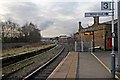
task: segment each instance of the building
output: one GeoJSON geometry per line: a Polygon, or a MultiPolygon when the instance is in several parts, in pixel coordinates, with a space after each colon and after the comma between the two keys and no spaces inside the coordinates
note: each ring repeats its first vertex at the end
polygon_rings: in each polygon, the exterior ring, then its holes
{"type": "Polygon", "coordinates": [[[58,41],[62,43],[66,43],[68,38],[69,37],[65,35],[61,35],[61,37],[60,35],[58,41]]]}
{"type": "Polygon", "coordinates": [[[74,32],[74,39],[75,41],[79,41],[80,40],[79,33],[80,32],[76,32],[75,34],[74,32]]]}
{"type": "MultiPolygon", "coordinates": [[[[94,24],[90,26],[89,26],[86,28],[81,28],[83,27],[79,28],[80,42],[83,42],[85,48],[89,48],[88,49],[92,47],[96,48],[100,48],[104,50],[108,50],[112,49],[112,36],[111,35],[112,29],[111,25],[112,27],[112,21],[102,22],[104,23],[99,23],[99,17],[98,16],[94,17],[94,24]]],[[[114,30],[115,34],[115,47],[113,47],[117,50],[118,49],[118,45],[116,44],[118,44],[117,33],[117,27],[118,21],[116,20],[118,19],[114,20],[115,32],[114,30]]]]}

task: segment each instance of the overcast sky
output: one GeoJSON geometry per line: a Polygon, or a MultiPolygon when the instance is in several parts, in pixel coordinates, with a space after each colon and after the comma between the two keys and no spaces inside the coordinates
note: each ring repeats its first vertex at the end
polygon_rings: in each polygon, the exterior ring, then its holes
{"type": "MultiPolygon", "coordinates": [[[[0,19],[3,21],[8,19],[13,21],[21,25],[23,25],[27,22],[32,22],[38,26],[38,27],[41,31],[42,36],[47,37],[53,37],[62,35],[67,34],[65,35],[70,35],[78,31],[78,22],[81,21],[83,27],[87,27],[87,25],[92,25],[93,23],[93,18],[91,17],[84,17],[85,12],[101,12],[100,6],[101,0],[90,0],[85,0],[81,2],[80,0],[48,0],[50,1],[46,0],[8,0],[10,1],[4,0],[0,0],[0,19]]],[[[108,21],[111,20],[111,17],[101,17],[100,20],[100,22],[108,21]]],[[[111,1],[109,0],[102,0],[103,1],[111,1]]],[[[115,19],[116,17],[116,11],[115,12],[115,19]]],[[[115,0],[114,0],[114,1],[118,2],[115,0]]],[[[116,5],[116,3],[114,4],[116,5]]],[[[115,7],[116,10],[116,6],[115,7]]]]}

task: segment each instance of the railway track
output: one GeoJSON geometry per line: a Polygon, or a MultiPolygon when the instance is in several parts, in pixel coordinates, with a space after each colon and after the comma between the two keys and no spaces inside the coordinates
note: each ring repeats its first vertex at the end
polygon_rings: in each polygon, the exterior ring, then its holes
{"type": "Polygon", "coordinates": [[[47,78],[57,66],[62,60],[64,57],[65,59],[65,55],[66,56],[68,52],[66,48],[63,48],[58,54],[47,62],[43,65],[37,69],[26,76],[21,80],[34,80],[38,79],[39,80],[43,80],[47,79],[47,78]]]}
{"type": "MultiPolygon", "coordinates": [[[[5,67],[2,67],[2,80],[21,80],[22,79],[27,75],[33,71],[37,69],[36,68],[40,67],[41,66],[45,63],[48,63],[48,61],[53,59],[53,57],[59,54],[59,55],[63,53],[62,52],[67,52],[65,48],[65,51],[64,51],[63,47],[65,46],[59,45],[53,48],[48,51],[45,51],[45,52],[35,56],[31,57],[19,62],[9,65],[5,67]]],[[[64,53],[66,54],[68,53],[64,53]]]]}

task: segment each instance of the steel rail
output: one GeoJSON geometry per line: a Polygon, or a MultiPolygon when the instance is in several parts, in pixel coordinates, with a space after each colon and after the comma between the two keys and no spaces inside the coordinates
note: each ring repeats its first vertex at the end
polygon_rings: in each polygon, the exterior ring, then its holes
{"type": "Polygon", "coordinates": [[[51,64],[59,55],[63,52],[65,48],[63,48],[58,54],[51,59],[41,66],[35,70],[31,73],[24,77],[22,80],[28,80],[32,77],[35,76],[36,73],[43,69],[47,66],[51,64]]]}

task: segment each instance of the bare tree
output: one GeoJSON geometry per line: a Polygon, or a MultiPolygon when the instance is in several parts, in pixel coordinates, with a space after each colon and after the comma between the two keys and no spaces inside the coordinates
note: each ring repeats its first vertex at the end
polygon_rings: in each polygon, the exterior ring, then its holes
{"type": "Polygon", "coordinates": [[[36,28],[38,27],[34,24],[30,22],[31,23],[26,23],[22,28],[23,31],[22,31],[25,35],[25,36],[29,41],[30,42],[40,41],[41,39],[41,37],[40,30],[36,28]]]}

